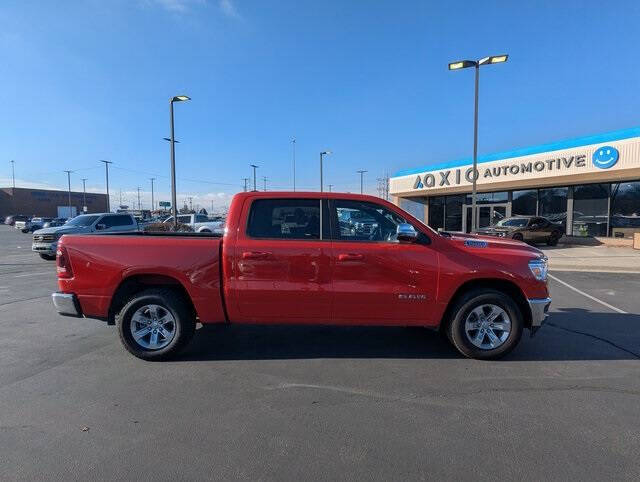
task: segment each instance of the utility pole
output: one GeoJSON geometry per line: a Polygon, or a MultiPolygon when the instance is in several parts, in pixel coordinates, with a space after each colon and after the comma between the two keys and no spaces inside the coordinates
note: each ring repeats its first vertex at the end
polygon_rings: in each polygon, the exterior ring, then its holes
{"type": "Polygon", "coordinates": [[[109,173],[108,166],[113,162],[111,161],[105,160],[99,160],[105,164],[106,182],[107,205],[107,212],[111,212],[110,206],[109,189],[109,173]]]}
{"type": "Polygon", "coordinates": [[[214,208],[214,202],[215,201],[211,200],[211,210],[210,214],[213,214],[214,208]]]}
{"type": "Polygon", "coordinates": [[[150,178],[151,184],[151,211],[155,210],[154,197],[154,184],[155,178],[151,177],[153,178],[150,178]]]}
{"type": "Polygon", "coordinates": [[[122,189],[120,188],[119,198],[120,206],[122,206],[122,189]]]}
{"type": "Polygon", "coordinates": [[[15,189],[15,174],[14,167],[15,161],[13,160],[11,160],[12,168],[12,173],[13,189],[15,189]]]}
{"type": "Polygon", "coordinates": [[[192,197],[188,197],[189,203],[189,207],[190,211],[193,211],[192,197]]]}
{"type": "Polygon", "coordinates": [[[293,190],[295,193],[296,189],[296,141],[295,137],[294,137],[291,142],[293,147],[293,190]]]}
{"type": "Polygon", "coordinates": [[[83,186],[83,213],[86,207],[86,182],[87,178],[82,178],[83,186]]]}
{"type": "Polygon", "coordinates": [[[63,171],[67,173],[68,181],[68,204],[69,214],[69,218],[73,217],[72,215],[71,202],[71,198],[70,179],[70,174],[74,171],[68,170],[63,171]]]}
{"type": "Polygon", "coordinates": [[[248,184],[247,184],[250,179],[248,178],[243,178],[244,184],[244,192],[247,192],[247,188],[248,184]]]}
{"type": "Polygon", "coordinates": [[[253,191],[257,191],[256,178],[256,170],[259,166],[252,164],[249,165],[253,168],[253,191]]]}
{"type": "Polygon", "coordinates": [[[263,176],[264,186],[264,190],[266,193],[267,189],[267,177],[265,176],[263,176]]]}
{"type": "Polygon", "coordinates": [[[138,185],[137,190],[138,206],[138,210],[141,210],[140,192],[140,187],[138,185]]]}
{"type": "Polygon", "coordinates": [[[333,184],[329,184],[328,187],[329,188],[329,192],[333,192],[332,191],[333,184]]]}
{"type": "Polygon", "coordinates": [[[357,170],[359,171],[355,171],[360,174],[360,194],[363,194],[363,177],[364,173],[369,172],[366,170],[357,170]]]}

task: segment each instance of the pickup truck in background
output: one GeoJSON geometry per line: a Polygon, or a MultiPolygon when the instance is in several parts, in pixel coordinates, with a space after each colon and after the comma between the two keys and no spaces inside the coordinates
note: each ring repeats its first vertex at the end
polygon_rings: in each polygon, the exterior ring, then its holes
{"type": "Polygon", "coordinates": [[[232,199],[224,235],[189,233],[134,233],[130,235],[62,236],[57,247],[57,271],[59,290],[51,296],[59,314],[101,319],[116,325],[123,345],[135,356],[149,360],[165,359],[179,352],[191,340],[197,323],[303,324],[422,326],[443,331],[459,353],[472,358],[491,359],[505,355],[517,345],[525,328],[533,333],[542,325],[551,301],[547,286],[547,260],[538,249],[511,239],[437,233],[393,204],[372,196],[332,193],[239,193],[232,199]],[[341,229],[341,219],[373,219],[369,230],[341,229]]]}
{"type": "Polygon", "coordinates": [[[40,255],[40,257],[46,260],[55,260],[58,240],[65,234],[111,233],[137,231],[138,227],[137,223],[133,216],[129,214],[105,213],[80,215],[69,220],[60,226],[45,228],[34,231],[33,236],[32,250],[40,255]]]}
{"type": "MultiPolygon", "coordinates": [[[[205,214],[178,214],[177,219],[179,224],[189,225],[196,233],[209,233],[222,234],[224,230],[224,221],[211,221],[205,214]]],[[[172,216],[164,220],[164,223],[173,223],[173,216],[172,216]]]]}

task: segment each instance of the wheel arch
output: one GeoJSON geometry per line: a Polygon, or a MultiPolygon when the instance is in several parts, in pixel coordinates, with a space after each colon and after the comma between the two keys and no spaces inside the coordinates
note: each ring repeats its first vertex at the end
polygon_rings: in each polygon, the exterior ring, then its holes
{"type": "Polygon", "coordinates": [[[184,286],[178,279],[168,275],[138,273],[127,277],[121,281],[113,294],[109,308],[107,322],[111,325],[115,324],[115,317],[130,298],[137,293],[152,287],[171,289],[186,302],[192,313],[195,319],[197,313],[194,304],[187,290],[184,286]]]}
{"type": "Polygon", "coordinates": [[[440,330],[444,330],[451,320],[453,309],[460,298],[470,291],[477,289],[492,289],[504,293],[512,298],[520,310],[523,317],[524,327],[531,328],[532,318],[531,311],[526,297],[523,292],[517,284],[508,280],[496,278],[481,278],[467,281],[458,287],[454,294],[447,305],[440,323],[440,330]]]}

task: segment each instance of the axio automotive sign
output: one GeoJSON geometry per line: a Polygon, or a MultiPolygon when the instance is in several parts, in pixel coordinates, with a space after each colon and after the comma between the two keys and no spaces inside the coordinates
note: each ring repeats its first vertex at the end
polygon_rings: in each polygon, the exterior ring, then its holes
{"type": "MultiPolygon", "coordinates": [[[[475,173],[476,182],[481,179],[486,182],[514,179],[513,180],[521,179],[528,174],[534,173],[538,175],[559,175],[561,171],[571,169],[574,173],[576,168],[587,168],[587,155],[581,155],[557,157],[546,160],[511,162],[498,166],[485,167],[479,166],[475,173]]],[[[419,189],[460,185],[463,179],[469,183],[473,183],[474,173],[473,167],[444,170],[417,175],[413,183],[413,189],[419,189]]],[[[608,169],[617,163],[619,155],[618,150],[610,146],[603,146],[596,149],[592,158],[593,165],[602,169],[608,169]]]]}

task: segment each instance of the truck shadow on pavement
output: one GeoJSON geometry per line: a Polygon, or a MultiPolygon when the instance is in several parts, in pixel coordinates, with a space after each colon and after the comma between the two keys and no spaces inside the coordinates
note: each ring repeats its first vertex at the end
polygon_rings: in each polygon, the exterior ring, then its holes
{"type": "MultiPolygon", "coordinates": [[[[441,334],[421,327],[364,327],[256,325],[208,325],[199,329],[189,347],[176,361],[183,361],[340,358],[463,359],[441,334]]],[[[584,309],[564,309],[550,314],[545,326],[532,339],[526,329],[521,342],[504,360],[515,361],[625,360],[638,360],[640,356],[640,315],[592,312],[584,309]]]]}

